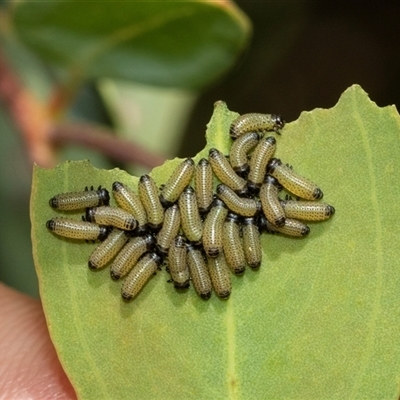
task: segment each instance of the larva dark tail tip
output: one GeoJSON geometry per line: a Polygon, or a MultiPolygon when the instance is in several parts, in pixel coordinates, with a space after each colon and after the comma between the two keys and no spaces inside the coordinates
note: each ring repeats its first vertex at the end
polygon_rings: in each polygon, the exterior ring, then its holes
{"type": "Polygon", "coordinates": [[[99,193],[100,199],[99,204],[101,205],[108,206],[110,201],[110,197],[109,193],[107,189],[103,188],[104,189],[99,189],[100,195],[99,193]]]}
{"type": "Polygon", "coordinates": [[[50,207],[55,208],[57,208],[58,204],[58,202],[56,198],[57,197],[54,197],[50,199],[49,202],[50,207]]]}
{"type": "Polygon", "coordinates": [[[123,185],[121,182],[117,181],[116,181],[112,183],[112,190],[115,191],[116,191],[120,190],[123,185]]]}
{"type": "Polygon", "coordinates": [[[55,221],[54,223],[53,219],[51,219],[47,221],[46,224],[47,229],[50,229],[48,230],[53,231],[55,227],[55,221]]]}
{"type": "Polygon", "coordinates": [[[117,281],[121,278],[121,275],[112,270],[110,270],[110,276],[112,280],[117,281]]]}
{"type": "Polygon", "coordinates": [[[219,298],[224,299],[222,300],[226,300],[229,299],[231,292],[229,291],[225,291],[217,294],[219,298]]]}
{"type": "Polygon", "coordinates": [[[189,281],[181,282],[183,283],[177,282],[174,281],[174,288],[178,290],[185,290],[189,288],[190,286],[190,285],[189,281]]]}
{"type": "Polygon", "coordinates": [[[329,205],[328,208],[328,215],[331,216],[335,214],[335,208],[333,206],[329,205]]]}
{"type": "Polygon", "coordinates": [[[317,190],[316,188],[313,194],[313,196],[315,200],[319,200],[323,198],[323,193],[321,189],[317,188],[317,190]]]}
{"type": "Polygon", "coordinates": [[[214,248],[210,249],[208,249],[207,254],[210,258],[217,258],[220,253],[220,249],[214,248]]]}
{"type": "Polygon", "coordinates": [[[301,234],[303,237],[308,235],[310,232],[310,228],[307,226],[305,226],[302,230],[301,234]]]}
{"type": "Polygon", "coordinates": [[[243,266],[244,267],[239,267],[234,270],[234,274],[238,276],[242,276],[243,275],[245,271],[245,267],[243,266]]]}
{"type": "Polygon", "coordinates": [[[164,209],[171,207],[174,203],[170,201],[166,200],[162,194],[160,194],[159,198],[162,205],[164,209]]]}
{"type": "Polygon", "coordinates": [[[249,266],[251,269],[256,271],[257,269],[258,271],[261,265],[261,262],[256,262],[258,263],[253,263],[249,264],[249,266]]]}
{"type": "Polygon", "coordinates": [[[133,299],[133,296],[124,292],[121,292],[121,295],[124,301],[129,302],[133,299]]]}
{"type": "Polygon", "coordinates": [[[204,300],[209,300],[211,296],[211,292],[212,291],[200,294],[200,297],[204,300]]]}
{"type": "Polygon", "coordinates": [[[90,270],[95,271],[98,269],[96,265],[97,264],[94,264],[90,259],[88,262],[88,266],[90,270]]]}
{"type": "Polygon", "coordinates": [[[248,181],[247,184],[247,191],[253,195],[259,194],[258,193],[260,189],[260,186],[257,184],[250,181],[248,181]]]}

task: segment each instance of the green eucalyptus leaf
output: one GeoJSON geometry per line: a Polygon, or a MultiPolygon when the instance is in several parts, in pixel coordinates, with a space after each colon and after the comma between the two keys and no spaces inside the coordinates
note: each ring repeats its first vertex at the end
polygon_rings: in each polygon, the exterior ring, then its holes
{"type": "MultiPolygon", "coordinates": [[[[344,93],[335,107],[302,113],[298,120],[287,124],[277,139],[277,156],[294,166],[295,170],[319,184],[324,192],[324,200],[336,207],[336,213],[330,221],[310,224],[312,233],[306,238],[296,239],[275,235],[262,235],[263,262],[259,272],[247,270],[243,277],[232,276],[233,290],[229,300],[221,301],[214,294],[209,301],[200,300],[192,288],[185,293],[177,293],[167,281],[169,275],[162,271],[152,278],[138,297],[130,303],[124,303],[120,296],[120,284],[110,280],[108,269],[92,273],[87,267],[87,258],[97,244],[78,243],[53,236],[45,227],[45,222],[57,213],[48,206],[48,200],[56,193],[80,189],[87,185],[102,185],[108,187],[116,180],[135,186],[138,180],[119,170],[106,171],[93,168],[88,161],[67,162],[50,171],[35,167],[31,203],[33,248],[43,304],[50,332],[60,359],[80,398],[201,399],[285,399],[399,398],[398,378],[400,371],[400,295],[398,198],[400,171],[399,142],[400,120],[395,107],[378,108],[359,86],[353,86],[344,93]]],[[[208,155],[208,147],[217,147],[227,154],[230,144],[228,127],[237,114],[229,111],[223,102],[217,102],[207,133],[208,146],[195,159],[208,155]]],[[[173,160],[154,170],[153,176],[159,184],[165,181],[179,160],[173,160]]]]}
{"type": "Polygon", "coordinates": [[[163,86],[197,89],[214,81],[234,63],[248,42],[250,30],[250,23],[245,15],[231,2],[159,2],[139,1],[117,2],[109,0],[98,2],[79,2],[70,1],[32,2],[22,2],[17,4],[13,18],[15,29],[20,40],[41,56],[44,60],[76,77],[96,78],[103,77],[131,79],[139,82],[163,86]]]}

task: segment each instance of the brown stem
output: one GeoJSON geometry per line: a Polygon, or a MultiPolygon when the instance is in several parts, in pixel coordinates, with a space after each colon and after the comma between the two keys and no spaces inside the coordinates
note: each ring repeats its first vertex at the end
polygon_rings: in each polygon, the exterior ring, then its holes
{"type": "Polygon", "coordinates": [[[129,141],[120,139],[114,136],[111,131],[105,128],[85,123],[64,123],[66,124],[54,125],[49,132],[48,139],[54,145],[63,145],[67,143],[79,144],[100,151],[107,156],[115,160],[124,162],[137,164],[151,168],[161,165],[165,161],[165,157],[152,153],[137,145],[129,141]]]}

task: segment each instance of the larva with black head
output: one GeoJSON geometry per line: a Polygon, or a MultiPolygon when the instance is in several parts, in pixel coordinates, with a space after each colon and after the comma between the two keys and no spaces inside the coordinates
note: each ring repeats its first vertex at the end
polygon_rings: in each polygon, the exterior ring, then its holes
{"type": "Polygon", "coordinates": [[[190,276],[194,287],[197,293],[202,299],[207,300],[211,297],[212,289],[212,285],[211,280],[207,266],[205,261],[203,255],[199,249],[189,244],[187,247],[187,261],[190,273],[190,276]]]}
{"type": "Polygon", "coordinates": [[[190,280],[189,269],[186,261],[187,259],[187,252],[186,243],[183,236],[178,235],[172,242],[168,252],[168,258],[169,272],[174,283],[174,287],[177,289],[187,289],[189,286],[189,278],[190,280]]]}
{"type": "Polygon", "coordinates": [[[246,217],[250,217],[256,215],[261,209],[261,205],[259,201],[255,199],[249,198],[244,198],[239,196],[231,189],[227,186],[223,184],[219,184],[217,187],[217,195],[219,199],[221,199],[232,212],[238,215],[246,217]]]}
{"type": "Polygon", "coordinates": [[[162,205],[166,208],[170,207],[174,203],[175,203],[185,188],[189,185],[195,170],[195,166],[194,161],[190,158],[188,158],[178,165],[171,175],[168,180],[163,187],[160,196],[160,200],[162,205]]]}
{"type": "Polygon", "coordinates": [[[160,256],[155,253],[147,253],[141,257],[137,263],[129,273],[125,279],[122,286],[121,293],[123,299],[128,301],[131,300],[138,295],[138,294],[149,280],[151,276],[155,274],[162,261],[160,256]]]}
{"type": "Polygon", "coordinates": [[[308,179],[303,177],[294,171],[288,166],[282,163],[280,159],[274,158],[269,161],[267,168],[267,172],[278,180],[281,185],[286,189],[295,195],[301,198],[308,200],[318,200],[323,197],[323,193],[321,189],[314,183],[308,179]]]}
{"type": "Polygon", "coordinates": [[[269,233],[281,233],[290,236],[299,237],[303,237],[308,235],[310,231],[309,227],[300,221],[296,220],[297,219],[286,218],[284,226],[279,227],[275,226],[263,216],[260,216],[259,220],[258,225],[261,231],[269,233]]]}
{"type": "Polygon", "coordinates": [[[160,201],[158,193],[158,189],[154,180],[148,175],[142,175],[139,180],[138,187],[139,196],[147,216],[148,226],[151,230],[156,231],[160,229],[162,225],[164,217],[164,210],[160,201]]]}
{"type": "Polygon", "coordinates": [[[230,270],[228,266],[225,258],[224,253],[221,252],[217,257],[213,258],[208,257],[208,269],[210,276],[213,288],[217,296],[223,299],[228,299],[230,296],[232,287],[230,275],[230,270]]]}
{"type": "Polygon", "coordinates": [[[93,190],[93,185],[89,190],[86,186],[84,191],[63,193],[57,195],[51,198],[48,204],[53,208],[58,210],[67,211],[79,210],[91,207],[95,207],[104,205],[108,205],[110,198],[109,193],[106,189],[99,186],[97,190],[93,190]]]}
{"type": "Polygon", "coordinates": [[[260,139],[260,135],[256,132],[250,132],[242,135],[235,140],[232,145],[230,150],[229,159],[231,165],[233,169],[238,175],[242,176],[246,176],[249,170],[248,158],[248,154],[252,148],[253,148],[258,144],[260,139]]]}
{"type": "Polygon", "coordinates": [[[242,228],[243,244],[245,258],[249,267],[255,270],[259,268],[261,264],[262,258],[262,254],[260,237],[260,233],[258,227],[257,221],[255,217],[243,218],[242,228]]]}
{"type": "Polygon", "coordinates": [[[210,210],[213,199],[213,174],[211,166],[209,162],[206,158],[202,158],[196,167],[195,174],[195,192],[199,210],[200,214],[205,214],[210,210]]]}
{"type": "Polygon", "coordinates": [[[285,222],[285,213],[281,204],[278,197],[279,191],[279,185],[276,179],[270,175],[266,175],[259,194],[261,202],[263,212],[266,218],[274,225],[278,227],[283,226],[285,222]]]}
{"type": "Polygon", "coordinates": [[[228,213],[228,215],[224,223],[223,228],[223,248],[226,260],[229,267],[233,273],[237,275],[241,275],[244,273],[246,264],[242,241],[240,237],[240,228],[239,224],[240,218],[236,215],[232,213],[228,213]]]}
{"type": "Polygon", "coordinates": [[[183,232],[188,240],[196,244],[200,244],[201,242],[203,231],[203,226],[201,218],[199,212],[195,192],[191,186],[187,186],[179,198],[179,207],[181,215],[181,225],[183,232]]]}
{"type": "Polygon", "coordinates": [[[229,187],[233,190],[239,195],[243,195],[247,193],[247,181],[238,175],[236,173],[233,169],[226,157],[218,150],[212,147],[209,151],[209,155],[208,159],[214,173],[220,181],[229,187]]]}
{"type": "Polygon", "coordinates": [[[250,132],[258,132],[263,133],[269,131],[275,131],[277,134],[284,127],[285,122],[280,115],[272,114],[251,113],[247,113],[239,116],[232,122],[230,129],[230,135],[232,139],[236,139],[241,135],[250,132]]]}
{"type": "Polygon", "coordinates": [[[128,240],[128,236],[127,236],[125,231],[114,228],[107,237],[91,254],[88,261],[88,265],[90,269],[95,270],[101,269],[107,265],[119,252],[123,247],[128,240]]]}
{"type": "Polygon", "coordinates": [[[335,208],[329,204],[316,202],[312,201],[281,200],[280,202],[283,208],[287,218],[297,219],[307,221],[321,221],[329,219],[335,212],[335,208]]]}
{"type": "Polygon", "coordinates": [[[109,227],[99,225],[91,222],[76,220],[70,218],[58,217],[54,217],[46,222],[46,227],[51,231],[57,235],[67,238],[80,240],[93,241],[98,240],[102,241],[107,237],[109,233],[109,227]]]}
{"type": "Polygon", "coordinates": [[[207,215],[203,227],[203,233],[202,242],[204,250],[208,257],[214,258],[218,256],[222,251],[223,247],[222,232],[223,228],[223,224],[225,220],[228,213],[228,210],[226,206],[223,201],[219,199],[215,199],[212,207],[210,211],[207,215]]]}
{"type": "Polygon", "coordinates": [[[173,240],[178,234],[180,229],[181,223],[181,217],[179,207],[177,204],[175,204],[168,208],[167,208],[164,214],[164,221],[161,230],[157,233],[156,247],[161,256],[166,256],[169,248],[173,240]]]}
{"type": "Polygon", "coordinates": [[[259,143],[255,149],[253,153],[249,164],[250,166],[250,170],[247,178],[248,182],[247,185],[250,192],[254,193],[258,192],[263,181],[266,173],[266,167],[269,161],[273,155],[275,151],[276,147],[276,141],[274,137],[270,136],[262,139],[259,143]]]}
{"type": "Polygon", "coordinates": [[[112,185],[112,189],[113,195],[119,207],[133,215],[133,216],[137,221],[136,233],[139,235],[145,234],[147,230],[147,217],[146,212],[141,202],[139,195],[134,192],[131,188],[121,182],[115,181],[112,185]]]}
{"type": "Polygon", "coordinates": [[[102,225],[112,226],[124,230],[131,231],[135,229],[137,225],[137,221],[131,214],[124,210],[118,207],[106,206],[100,206],[86,209],[86,220],[92,222],[102,225]]]}
{"type": "Polygon", "coordinates": [[[152,250],[154,246],[155,242],[154,237],[150,234],[146,234],[146,235],[134,237],[130,239],[116,256],[110,268],[110,275],[113,280],[118,280],[126,276],[129,272],[134,266],[142,255],[147,252],[152,250]]]}

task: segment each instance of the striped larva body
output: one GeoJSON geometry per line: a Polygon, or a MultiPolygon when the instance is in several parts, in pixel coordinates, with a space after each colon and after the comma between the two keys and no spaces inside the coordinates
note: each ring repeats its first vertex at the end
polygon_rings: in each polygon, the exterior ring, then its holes
{"type": "Polygon", "coordinates": [[[273,176],[266,175],[264,182],[261,187],[259,194],[264,215],[272,224],[278,227],[284,225],[285,221],[285,214],[282,206],[279,200],[278,196],[279,192],[279,188],[277,180],[273,176]]]}
{"type": "Polygon", "coordinates": [[[155,274],[159,266],[162,262],[160,257],[155,253],[146,253],[137,263],[129,273],[125,279],[122,286],[121,293],[122,297],[126,300],[130,300],[134,298],[141,290],[151,277],[151,276],[155,274]]]}
{"type": "Polygon", "coordinates": [[[137,225],[137,221],[131,214],[124,210],[118,207],[106,206],[99,206],[101,207],[90,208],[86,210],[86,220],[92,222],[102,225],[112,226],[124,230],[131,231],[135,229],[137,225]]]}
{"type": "Polygon", "coordinates": [[[232,190],[227,186],[223,184],[219,184],[217,187],[217,195],[219,199],[221,199],[232,212],[241,216],[250,217],[256,215],[261,209],[261,205],[259,201],[254,199],[248,198],[244,198],[240,197],[232,190]]]}
{"type": "Polygon", "coordinates": [[[168,180],[163,187],[160,196],[160,200],[162,205],[167,208],[177,201],[180,195],[187,186],[189,185],[195,170],[195,166],[194,161],[190,158],[188,158],[181,163],[177,167],[172,173],[168,180]]]}
{"type": "Polygon", "coordinates": [[[282,200],[281,203],[287,218],[297,219],[305,221],[321,221],[329,219],[335,212],[334,207],[328,204],[311,201],[282,200]]]}
{"type": "Polygon", "coordinates": [[[153,179],[148,175],[142,175],[139,180],[138,187],[139,196],[143,206],[146,212],[147,218],[147,225],[151,230],[156,231],[160,229],[162,225],[164,216],[164,210],[160,201],[158,193],[158,189],[153,179]]]}
{"type": "Polygon", "coordinates": [[[240,136],[233,143],[230,150],[229,159],[231,165],[233,169],[238,175],[243,176],[247,174],[249,170],[248,158],[248,154],[252,148],[256,146],[259,142],[260,136],[257,132],[250,132],[240,136]]]}
{"type": "Polygon", "coordinates": [[[285,223],[282,227],[278,227],[271,224],[264,216],[260,216],[259,225],[261,231],[264,231],[268,233],[274,233],[278,232],[290,236],[301,237],[309,235],[310,228],[302,222],[295,219],[286,218],[285,223]]]}
{"type": "Polygon", "coordinates": [[[209,150],[209,161],[211,165],[213,171],[219,180],[240,195],[247,194],[247,181],[241,177],[236,174],[226,157],[218,150],[214,148],[209,150]]]}
{"type": "Polygon", "coordinates": [[[146,232],[147,217],[146,212],[140,200],[139,195],[135,193],[132,189],[120,182],[117,181],[112,184],[112,189],[113,195],[119,207],[133,215],[137,221],[137,225],[136,232],[140,235],[146,232]]]}
{"type": "Polygon", "coordinates": [[[284,164],[278,158],[272,158],[268,164],[267,169],[267,173],[275,177],[283,187],[295,195],[301,198],[308,200],[318,200],[323,197],[323,193],[319,187],[314,183],[308,179],[303,177],[296,173],[293,169],[288,166],[284,164]]]}
{"type": "Polygon", "coordinates": [[[213,205],[204,222],[202,243],[205,253],[210,257],[216,257],[222,252],[223,246],[222,234],[223,228],[223,224],[225,220],[228,213],[228,210],[222,200],[215,199],[213,205]]]}
{"type": "Polygon", "coordinates": [[[59,194],[51,198],[49,202],[50,206],[55,209],[65,211],[79,210],[87,208],[100,206],[109,204],[110,197],[107,189],[99,187],[97,190],[93,190],[93,185],[89,190],[87,186],[84,191],[78,192],[72,192],[59,194]]]}
{"type": "Polygon", "coordinates": [[[181,223],[182,229],[186,237],[189,241],[194,243],[198,245],[201,241],[203,230],[202,223],[197,204],[196,196],[194,191],[191,186],[187,186],[179,198],[179,207],[181,215],[181,223]]]}
{"type": "Polygon", "coordinates": [[[242,231],[244,252],[247,263],[252,269],[257,269],[260,267],[262,258],[262,252],[261,247],[260,234],[257,223],[256,218],[251,217],[243,219],[242,231]]]}
{"type": "Polygon", "coordinates": [[[228,266],[223,253],[222,252],[215,258],[208,258],[208,269],[210,276],[213,288],[218,297],[224,299],[228,299],[230,295],[232,287],[230,275],[230,270],[228,266]]]}
{"type": "Polygon", "coordinates": [[[209,162],[206,158],[202,158],[196,167],[195,174],[195,191],[199,210],[200,214],[205,214],[210,210],[213,199],[213,174],[211,166],[209,162]]]}
{"type": "Polygon", "coordinates": [[[278,133],[283,127],[285,123],[280,115],[272,114],[251,113],[247,113],[240,116],[235,119],[232,123],[230,129],[230,135],[232,139],[235,139],[241,135],[245,133],[252,132],[258,132],[263,133],[269,131],[274,131],[278,133]]]}
{"type": "Polygon", "coordinates": [[[116,256],[110,268],[110,275],[113,280],[118,280],[126,276],[129,272],[134,266],[142,255],[153,248],[155,242],[153,237],[151,234],[147,234],[143,236],[138,236],[130,239],[116,256]]]}
{"type": "Polygon", "coordinates": [[[164,211],[164,221],[161,229],[158,233],[156,243],[157,250],[162,256],[166,256],[171,243],[178,234],[181,224],[181,219],[179,207],[176,203],[164,211]]]}
{"type": "Polygon", "coordinates": [[[235,275],[241,275],[244,273],[246,264],[245,257],[243,249],[242,241],[240,237],[239,217],[233,213],[229,213],[224,223],[223,228],[223,248],[226,260],[229,267],[235,275]]]}
{"type": "Polygon", "coordinates": [[[207,300],[211,297],[212,289],[212,285],[206,262],[205,261],[203,255],[199,249],[191,245],[188,245],[187,250],[187,261],[193,285],[197,293],[202,299],[207,300]]]}
{"type": "Polygon", "coordinates": [[[186,242],[182,236],[177,236],[172,242],[168,252],[168,258],[169,272],[174,283],[174,287],[177,289],[187,289],[189,286],[189,278],[190,280],[189,269],[186,261],[187,259],[187,253],[186,242]]]}
{"type": "Polygon", "coordinates": [[[119,252],[123,247],[128,240],[128,238],[125,231],[114,228],[107,237],[91,254],[89,258],[88,265],[90,269],[95,270],[105,267],[119,252]]]}
{"type": "Polygon", "coordinates": [[[98,240],[102,241],[107,237],[109,232],[109,228],[105,226],[101,226],[97,224],[91,222],[76,220],[70,218],[58,217],[54,217],[46,222],[46,227],[51,231],[60,236],[73,239],[84,240],[98,240]]]}
{"type": "Polygon", "coordinates": [[[254,151],[251,158],[250,163],[250,170],[247,178],[248,182],[247,184],[249,191],[254,193],[258,192],[263,181],[266,173],[266,167],[269,161],[272,157],[275,151],[276,147],[276,141],[274,137],[270,136],[262,139],[257,146],[254,151]]]}

